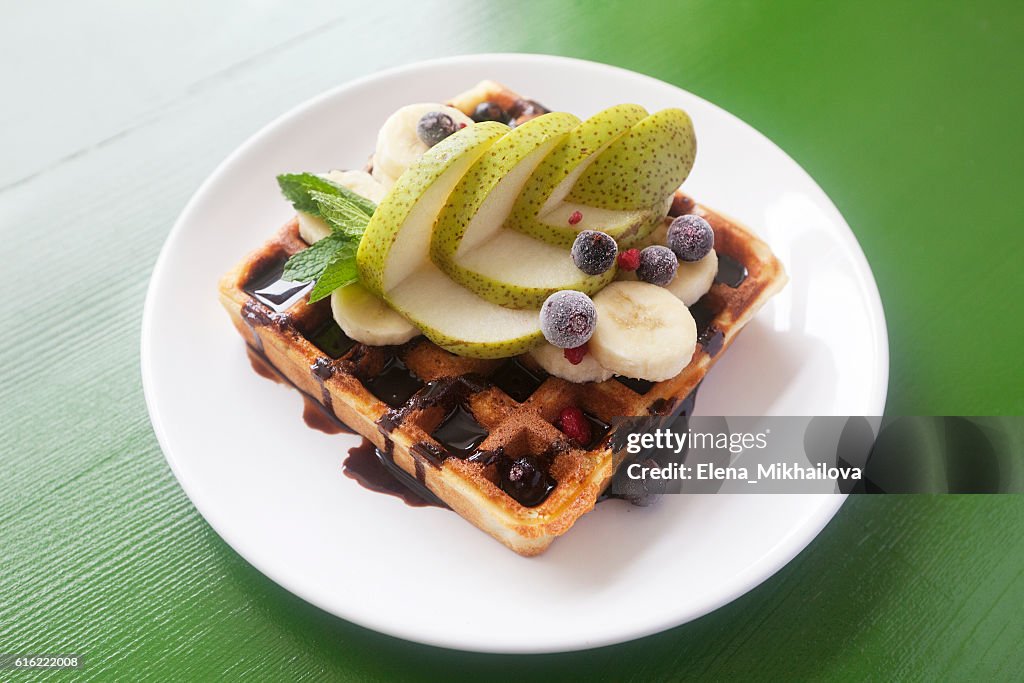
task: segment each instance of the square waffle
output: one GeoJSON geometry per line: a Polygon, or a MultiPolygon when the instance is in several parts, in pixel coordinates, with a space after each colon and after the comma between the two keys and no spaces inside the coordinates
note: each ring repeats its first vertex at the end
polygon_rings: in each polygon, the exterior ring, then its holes
{"type": "MultiPolygon", "coordinates": [[[[279,280],[286,258],[308,246],[299,235],[297,219],[290,220],[271,239],[236,265],[220,282],[220,300],[245,341],[292,384],[321,403],[324,409],[372,442],[391,463],[406,472],[457,513],[522,556],[538,555],[596,504],[620,461],[615,417],[628,416],[670,416],[682,411],[701,380],[754,314],[788,280],[782,266],[765,243],[737,223],[677,192],[668,219],[687,212],[700,215],[712,225],[720,264],[718,277],[708,293],[690,308],[698,326],[698,345],[690,364],[674,378],[657,383],[621,378],[581,385],[547,375],[528,354],[510,359],[486,360],[455,356],[420,336],[401,346],[373,347],[347,339],[332,318],[329,299],[307,304],[309,286],[279,280]],[[554,425],[565,406],[580,406],[592,424],[593,438],[590,444],[575,443],[554,425]],[[526,455],[534,470],[509,478],[510,467],[526,455]]],[[[546,112],[543,107],[487,80],[449,103],[470,114],[481,101],[495,101],[518,122],[546,112]]]]}

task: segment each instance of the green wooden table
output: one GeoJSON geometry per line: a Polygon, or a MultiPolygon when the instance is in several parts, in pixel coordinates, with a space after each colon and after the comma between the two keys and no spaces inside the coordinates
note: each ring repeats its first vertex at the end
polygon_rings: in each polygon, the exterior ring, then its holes
{"type": "MultiPolygon", "coordinates": [[[[813,544],[763,586],[698,621],[640,641],[583,653],[529,657],[470,655],[401,642],[341,621],[295,598],[255,571],[212,532],[177,485],[156,445],[142,397],[138,352],[143,297],[152,265],[176,214],[217,162],[265,122],[304,99],[339,83],[396,64],[450,54],[487,51],[547,52],[610,62],[680,85],[726,108],[770,136],[814,176],[843,212],[872,263],[888,318],[892,357],[888,411],[906,414],[1019,414],[1024,411],[1022,232],[1019,183],[1024,176],[1024,6],[1020,2],[904,3],[621,2],[374,3],[138,3],[42,1],[7,5],[0,23],[0,212],[4,285],[0,399],[0,652],[78,652],[86,657],[81,679],[180,680],[251,677],[284,680],[449,679],[457,676],[586,678],[617,681],[724,677],[1019,680],[1024,673],[1024,504],[1022,496],[853,498],[813,544]]],[[[66,678],[72,674],[4,671],[0,679],[66,678]]]]}

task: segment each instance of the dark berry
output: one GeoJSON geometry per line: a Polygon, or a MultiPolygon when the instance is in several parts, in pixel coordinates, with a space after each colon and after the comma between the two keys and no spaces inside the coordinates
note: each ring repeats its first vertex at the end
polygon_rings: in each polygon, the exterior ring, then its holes
{"type": "Polygon", "coordinates": [[[563,353],[566,360],[573,365],[577,365],[580,364],[587,353],[587,347],[586,344],[575,348],[566,348],[563,353]]]}
{"type": "Polygon", "coordinates": [[[500,458],[497,463],[500,488],[524,506],[531,507],[538,505],[546,499],[557,483],[549,474],[543,471],[537,458],[533,456],[529,455],[516,459],[505,457],[500,458]]]}
{"type": "Polygon", "coordinates": [[[681,193],[676,193],[673,197],[669,213],[672,216],[680,216],[692,212],[695,206],[694,200],[688,196],[681,193]]]}
{"type": "Polygon", "coordinates": [[[637,269],[637,275],[640,280],[660,286],[668,285],[674,279],[678,266],[678,260],[671,249],[661,246],[648,246],[640,252],[640,263],[637,269]]]}
{"type": "Polygon", "coordinates": [[[562,290],[550,295],[545,301],[540,311],[540,325],[544,336],[548,342],[559,348],[575,348],[583,345],[589,340],[595,329],[597,313],[593,302],[586,294],[571,290],[562,290]]]}
{"type": "Polygon", "coordinates": [[[614,264],[617,253],[617,245],[614,239],[606,233],[592,230],[584,230],[579,233],[575,239],[571,251],[571,256],[575,265],[582,271],[589,275],[598,275],[607,271],[614,264]]]}
{"type": "Polygon", "coordinates": [[[640,261],[640,250],[633,248],[620,253],[618,257],[618,264],[620,269],[626,271],[634,271],[639,267],[640,261]]]}
{"type": "Polygon", "coordinates": [[[420,139],[427,145],[431,147],[437,144],[452,134],[457,130],[457,126],[451,116],[443,112],[428,112],[421,117],[417,125],[417,133],[420,139]]]}
{"type": "Polygon", "coordinates": [[[471,117],[476,122],[492,121],[503,122],[506,120],[506,113],[497,103],[490,101],[485,101],[477,105],[471,117]]]}
{"type": "Polygon", "coordinates": [[[581,212],[577,210],[570,215],[567,222],[571,225],[576,225],[582,220],[583,216],[581,212]]]}
{"type": "Polygon", "coordinates": [[[692,262],[701,260],[710,252],[714,245],[714,232],[706,220],[696,215],[688,214],[675,218],[669,228],[667,236],[668,246],[681,261],[692,262]]]}
{"type": "Polygon", "coordinates": [[[591,426],[580,408],[573,406],[568,406],[560,412],[557,425],[562,432],[582,445],[589,444],[591,437],[591,426]]]}

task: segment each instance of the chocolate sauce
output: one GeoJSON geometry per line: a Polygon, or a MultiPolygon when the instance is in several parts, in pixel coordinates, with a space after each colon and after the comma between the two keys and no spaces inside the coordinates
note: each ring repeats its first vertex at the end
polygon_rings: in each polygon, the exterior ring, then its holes
{"type": "Polygon", "coordinates": [[[490,381],[505,393],[518,402],[525,402],[542,384],[547,376],[531,370],[523,365],[518,359],[514,358],[499,366],[489,377],[490,381]]]}
{"type": "Polygon", "coordinates": [[[324,357],[319,357],[310,367],[311,376],[319,384],[321,395],[321,401],[326,408],[333,412],[333,400],[330,392],[326,384],[326,380],[330,379],[334,374],[335,369],[331,361],[324,357]]]}
{"type": "Polygon", "coordinates": [[[252,369],[260,376],[282,384],[287,383],[285,379],[275,370],[261,354],[250,346],[246,344],[246,350],[252,369]]]}
{"type": "Polygon", "coordinates": [[[451,378],[442,378],[428,383],[423,390],[402,405],[386,412],[378,421],[378,427],[383,434],[388,435],[412,412],[439,405],[449,412],[458,404],[462,404],[471,393],[478,393],[487,387],[487,381],[474,373],[451,378]]]}
{"type": "Polygon", "coordinates": [[[483,440],[487,437],[488,431],[478,423],[470,411],[460,404],[451,409],[437,428],[431,435],[435,439],[447,450],[450,455],[463,459],[472,454],[483,440]]]}
{"type": "Polygon", "coordinates": [[[610,429],[610,425],[602,421],[596,417],[588,413],[584,413],[584,417],[590,425],[591,438],[588,443],[582,445],[588,450],[592,450],[600,443],[608,433],[610,429]]]}
{"type": "Polygon", "coordinates": [[[703,297],[690,307],[690,312],[696,324],[697,332],[697,341],[709,356],[715,356],[721,349],[724,343],[724,333],[717,327],[711,324],[716,314],[708,302],[707,297],[703,297]]]}
{"type": "Polygon", "coordinates": [[[423,382],[415,376],[398,356],[392,356],[385,364],[381,372],[375,377],[364,383],[367,389],[385,403],[393,408],[397,408],[403,405],[418,391],[424,386],[423,382]]]}
{"type": "MultiPolygon", "coordinates": [[[[304,400],[303,418],[307,426],[328,434],[335,434],[342,433],[355,434],[355,431],[339,420],[330,409],[326,409],[312,397],[300,390],[304,400]]],[[[275,368],[270,363],[263,355],[251,347],[246,345],[247,353],[253,370],[262,377],[283,384],[294,385],[275,368]]]]}
{"type": "Polygon", "coordinates": [[[552,457],[549,453],[538,456],[529,455],[515,459],[503,455],[497,462],[497,468],[499,476],[499,487],[511,497],[525,507],[534,507],[544,502],[558,483],[549,473],[552,457]]]}
{"type": "MultiPolygon", "coordinates": [[[[619,453],[626,447],[628,436],[632,433],[647,431],[665,424],[665,419],[688,419],[693,412],[699,385],[684,399],[673,404],[669,413],[655,412],[656,408],[667,409],[670,402],[660,398],[651,405],[651,417],[640,420],[633,418],[629,427],[625,423],[619,425],[610,442],[609,446],[614,453],[619,453]]],[[[597,503],[613,498],[626,500],[636,506],[645,507],[651,505],[657,498],[659,494],[644,488],[643,482],[632,482],[626,473],[628,465],[638,461],[643,464],[656,467],[664,467],[667,463],[659,462],[648,457],[646,453],[635,455],[628,455],[616,470],[614,477],[615,487],[620,493],[613,493],[611,484],[598,498],[597,503]]],[[[679,454],[672,457],[678,462],[682,462],[688,451],[688,445],[679,454]]]]}
{"type": "Polygon", "coordinates": [[[412,507],[423,507],[428,506],[447,507],[419,481],[397,466],[389,456],[383,453],[364,437],[359,445],[350,448],[348,457],[344,460],[343,469],[344,474],[369,490],[394,496],[399,498],[412,507]]]}
{"type": "Polygon", "coordinates": [[[727,254],[722,253],[718,253],[718,270],[716,276],[715,281],[726,285],[731,288],[737,288],[744,282],[748,275],[748,271],[744,265],[732,257],[727,254]]]}
{"type": "Polygon", "coordinates": [[[303,393],[304,402],[303,419],[306,425],[313,429],[329,434],[349,433],[354,434],[355,432],[346,425],[335,418],[324,409],[317,401],[303,393]]]}
{"type": "Polygon", "coordinates": [[[340,358],[354,346],[355,342],[344,333],[333,318],[328,318],[324,323],[307,335],[308,340],[332,359],[340,358]]]}
{"type": "Polygon", "coordinates": [[[313,286],[313,282],[299,283],[284,280],[282,277],[285,261],[280,261],[256,277],[252,278],[244,287],[245,291],[277,312],[283,311],[293,304],[313,286]]]}
{"type": "Polygon", "coordinates": [[[618,376],[613,378],[628,388],[641,395],[648,393],[655,383],[645,380],[618,376]]]}

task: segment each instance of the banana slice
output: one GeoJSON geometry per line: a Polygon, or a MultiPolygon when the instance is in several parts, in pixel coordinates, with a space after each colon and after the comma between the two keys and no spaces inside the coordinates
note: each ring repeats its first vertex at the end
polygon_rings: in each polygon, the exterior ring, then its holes
{"type": "Polygon", "coordinates": [[[404,106],[395,112],[385,121],[378,134],[376,149],[373,160],[373,178],[388,188],[400,177],[407,167],[428,149],[417,133],[417,124],[423,115],[430,112],[439,111],[450,115],[457,126],[461,124],[472,125],[473,120],[457,109],[438,103],[422,103],[404,106]]]}
{"type": "Polygon", "coordinates": [[[371,175],[365,171],[359,170],[332,170],[322,177],[348,189],[378,204],[387,193],[387,189],[371,175]]]}
{"type": "Polygon", "coordinates": [[[531,351],[532,357],[550,374],[569,381],[578,383],[587,382],[600,382],[611,378],[614,374],[601,366],[591,353],[587,354],[579,364],[574,365],[565,358],[563,349],[553,346],[547,342],[531,351]]]}
{"type": "Polygon", "coordinates": [[[420,334],[419,330],[391,308],[382,300],[356,282],[333,291],[331,298],[331,306],[334,318],[346,335],[355,341],[370,345],[390,345],[401,344],[420,334]]]}
{"type": "Polygon", "coordinates": [[[332,230],[330,226],[322,219],[313,215],[299,210],[297,213],[299,232],[300,237],[308,244],[311,245],[331,234],[332,230]]]}
{"type": "Polygon", "coordinates": [[[597,313],[597,321],[594,333],[588,344],[589,351],[600,365],[619,375],[651,381],[662,381],[674,377],[688,364],[696,348],[697,334],[695,321],[684,303],[664,288],[644,282],[620,281],[609,284],[593,298],[597,313]]]}
{"type": "Polygon", "coordinates": [[[681,300],[685,305],[690,306],[694,304],[709,290],[713,283],[718,271],[718,260],[716,251],[712,249],[703,259],[695,262],[688,262],[680,261],[678,269],[674,278],[665,288],[681,300]]]}

